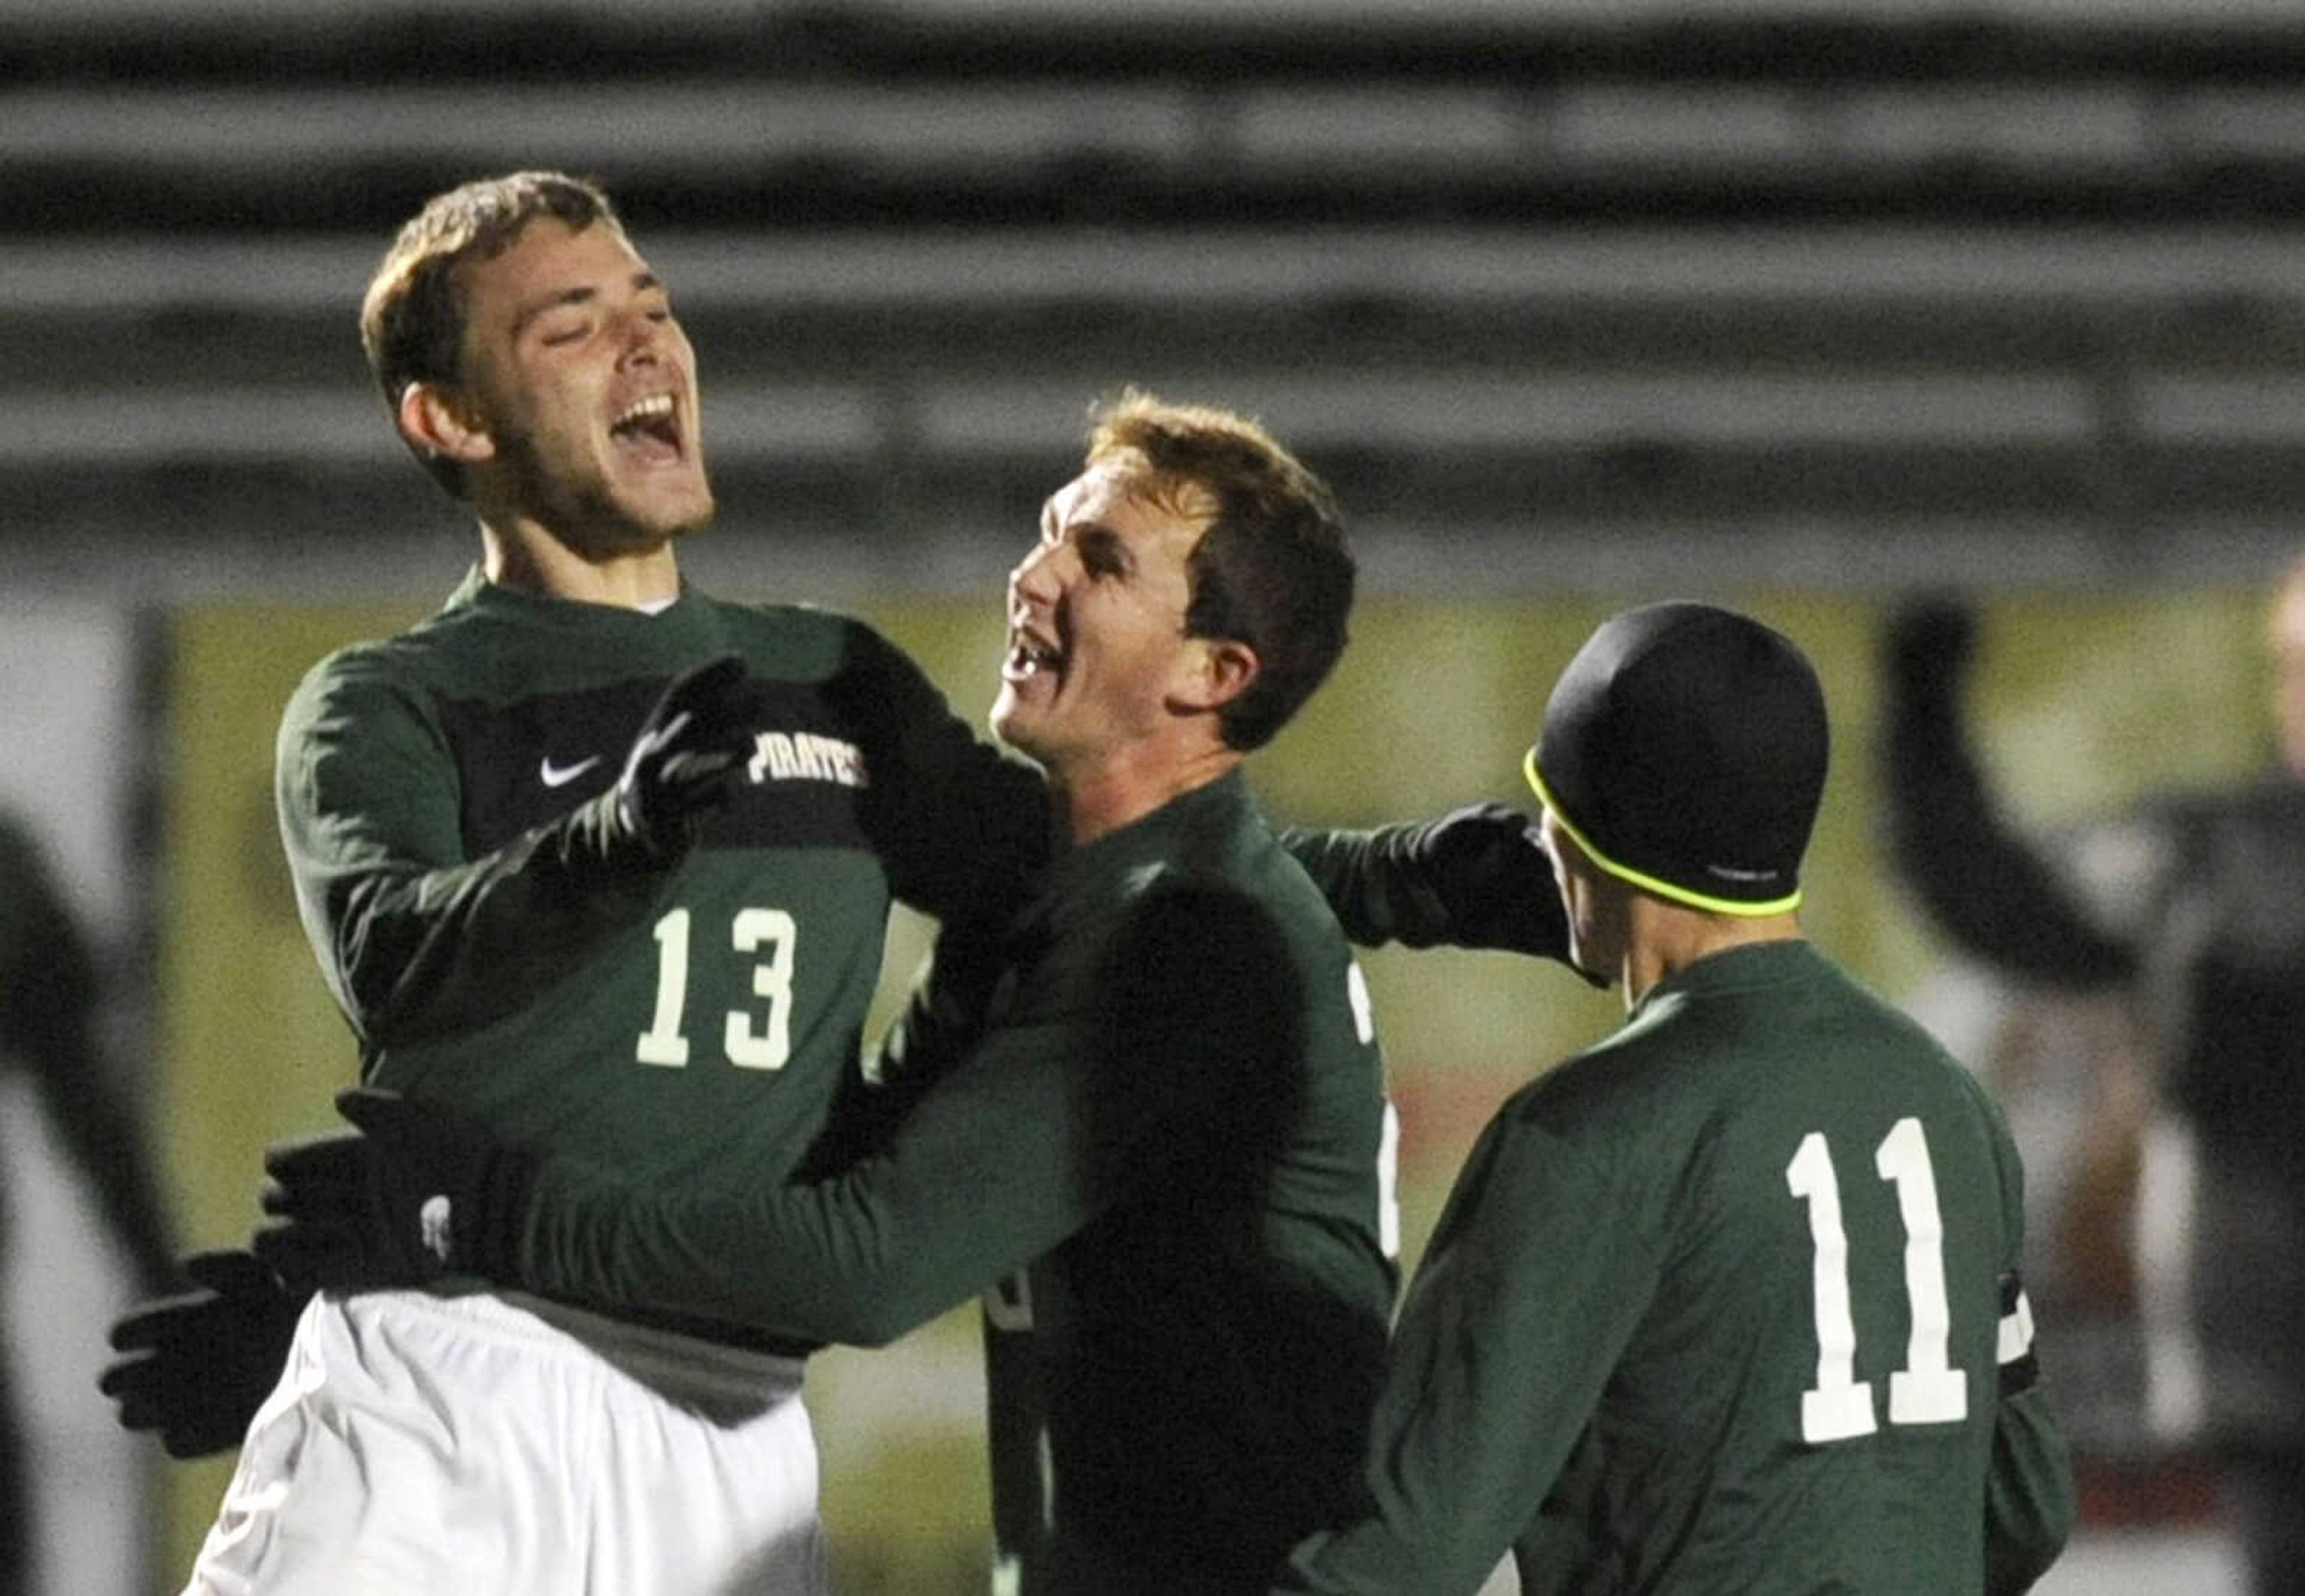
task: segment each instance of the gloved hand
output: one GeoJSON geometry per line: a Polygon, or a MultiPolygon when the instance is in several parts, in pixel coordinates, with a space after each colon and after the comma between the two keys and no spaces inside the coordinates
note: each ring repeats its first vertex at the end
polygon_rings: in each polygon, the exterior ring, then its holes
{"type": "Polygon", "coordinates": [[[180,1459],[208,1456],[238,1447],[254,1416],[277,1381],[309,1291],[292,1289],[247,1251],[222,1250],[193,1254],[181,1267],[198,1289],[140,1303],[111,1326],[107,1342],[120,1355],[100,1372],[98,1387],[118,1405],[117,1420],[125,1430],[157,1432],[166,1455],[180,1459]]]}
{"type": "Polygon", "coordinates": [[[748,710],[745,663],[738,655],[725,655],[685,673],[667,685],[636,736],[613,794],[619,824],[656,858],[668,858],[686,848],[706,813],[728,801],[754,746],[755,730],[748,710]]]}
{"type": "Polygon", "coordinates": [[[418,1103],[390,1091],[362,1088],[338,1094],[336,1106],[359,1129],[288,1143],[268,1150],[262,1207],[282,1222],[259,1230],[254,1241],[256,1254],[285,1277],[345,1288],[421,1284],[454,1273],[510,1280],[516,1273],[518,1234],[540,1157],[525,1150],[501,1144],[481,1127],[436,1106],[418,1103]]]}
{"type": "Polygon", "coordinates": [[[1457,808],[1416,829],[1408,849],[1432,888],[1448,906],[1452,926],[1451,943],[1462,947],[1511,951],[1566,961],[1569,945],[1565,913],[1549,861],[1537,839],[1536,822],[1529,816],[1500,802],[1482,802],[1457,808]]]}
{"type": "Polygon", "coordinates": [[[1939,593],[1909,601],[1897,608],[1887,626],[1882,650],[1882,663],[1893,701],[1909,705],[1950,704],[1956,699],[1975,650],[1978,624],[1973,607],[1955,594],[1939,593]]]}

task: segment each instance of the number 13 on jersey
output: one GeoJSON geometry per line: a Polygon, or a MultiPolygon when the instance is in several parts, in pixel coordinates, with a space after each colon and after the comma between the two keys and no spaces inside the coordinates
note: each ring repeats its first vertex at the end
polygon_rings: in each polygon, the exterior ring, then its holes
{"type": "MultiPolygon", "coordinates": [[[[797,930],[792,914],[781,909],[751,907],[739,910],[732,918],[728,947],[733,955],[752,962],[752,992],[763,1005],[760,1012],[729,1011],[722,1029],[723,1053],[729,1063],[746,1069],[778,1070],[787,1063],[790,1049],[790,1011],[797,930]]],[[[683,1030],[691,960],[691,910],[673,908],[658,921],[652,932],[659,947],[659,981],[651,1023],[637,1039],[634,1057],[643,1064],[677,1067],[689,1063],[690,1043],[683,1030]]]]}

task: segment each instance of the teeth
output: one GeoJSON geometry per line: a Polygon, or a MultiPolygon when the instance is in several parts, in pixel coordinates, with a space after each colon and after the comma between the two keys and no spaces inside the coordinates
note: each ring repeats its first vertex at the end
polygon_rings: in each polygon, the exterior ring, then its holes
{"type": "Polygon", "coordinates": [[[614,418],[611,423],[612,429],[617,429],[658,419],[668,419],[673,413],[675,403],[672,394],[665,393],[652,395],[637,401],[614,418]]]}
{"type": "Polygon", "coordinates": [[[1030,674],[1042,669],[1052,668],[1059,663],[1059,654],[1055,648],[1027,636],[1020,636],[1015,640],[1010,652],[1013,665],[1019,674],[1030,674]]]}

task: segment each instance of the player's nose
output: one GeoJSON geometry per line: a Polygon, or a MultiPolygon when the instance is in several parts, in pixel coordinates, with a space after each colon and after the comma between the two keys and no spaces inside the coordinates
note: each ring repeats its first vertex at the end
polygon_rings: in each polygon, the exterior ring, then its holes
{"type": "Polygon", "coordinates": [[[1033,607],[1052,604],[1062,585],[1064,556],[1060,546],[1043,542],[1036,544],[1011,572],[1008,582],[1011,615],[1027,613],[1033,607]]]}

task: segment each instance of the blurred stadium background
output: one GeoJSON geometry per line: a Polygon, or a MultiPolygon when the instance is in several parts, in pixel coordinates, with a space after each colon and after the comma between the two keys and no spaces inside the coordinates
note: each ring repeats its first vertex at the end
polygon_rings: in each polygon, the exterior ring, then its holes
{"type": "MultiPolygon", "coordinates": [[[[423,614],[472,558],[471,530],[395,445],[358,353],[356,300],[392,229],[430,192],[484,171],[557,165],[607,182],[698,343],[721,519],[683,557],[724,595],[812,598],[864,613],[912,648],[972,715],[991,697],[998,583],[1075,456],[1087,403],[1129,382],[1257,412],[1339,487],[1366,573],[1357,637],[1337,681],[1254,770],[1276,812],[1349,825],[1504,796],[1553,673],[1601,614],[1666,595],[1745,605],[1795,634],[1826,671],[1840,751],[1811,888],[1813,934],[1991,1067],[2012,1021],[2068,1042],[2093,1023],[1956,967],[1887,882],[1869,816],[1875,631],[1900,596],[1951,584],[1990,601],[1978,709],[1995,768],[2029,819],[2055,823],[2156,785],[2240,774],[2264,757],[2258,594],[2305,538],[2305,16],[2276,0],[889,0],[782,4],[718,0],[10,0],[0,21],[0,799],[35,826],[106,955],[117,1036],[189,1245],[230,1243],[251,1221],[257,1150],[324,1125],[352,1056],[295,926],[268,810],[270,732],[287,687],[324,649],[423,614]]],[[[21,1089],[0,1100],[10,1258],[4,1311],[37,1436],[50,1593],[112,1596],[175,1589],[225,1477],[119,1438],[89,1384],[122,1286],[21,1089]]],[[[843,1596],[975,1591],[985,1562],[974,1313],[963,1311],[882,1354],[828,1354],[812,1373],[843,1596]]],[[[1614,1018],[1567,979],[1488,955],[1369,959],[1403,1116],[1411,1260],[1471,1134],[1502,1093],[1614,1018]]],[[[2230,1591],[2218,1515],[2180,1436],[2148,1434],[2138,1415],[2134,1326],[2117,1311],[2044,1325],[2088,1467],[2086,1533],[2049,1591],[2230,1591]]],[[[2036,1228],[2052,1235],[2096,1086],[2036,1069],[2006,1083],[2035,1167],[2036,1228]]]]}

